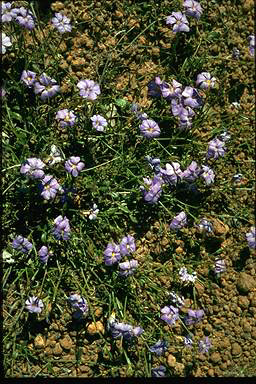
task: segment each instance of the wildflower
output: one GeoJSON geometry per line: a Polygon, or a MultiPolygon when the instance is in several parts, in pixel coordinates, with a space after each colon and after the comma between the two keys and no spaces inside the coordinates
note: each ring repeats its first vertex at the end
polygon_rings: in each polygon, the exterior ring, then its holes
{"type": "Polygon", "coordinates": [[[184,304],[185,300],[183,296],[181,296],[181,297],[174,292],[172,292],[174,291],[170,292],[170,296],[169,297],[172,303],[175,304],[176,307],[181,308],[184,304]]]}
{"type": "Polygon", "coordinates": [[[29,297],[26,301],[25,304],[26,309],[31,313],[40,313],[42,310],[44,306],[42,300],[37,298],[36,296],[31,296],[33,297],[29,297]]]}
{"type": "Polygon", "coordinates": [[[77,177],[79,172],[85,167],[85,164],[82,162],[80,162],[80,157],[71,156],[65,163],[65,167],[66,171],[72,175],[72,176],[77,177]]]}
{"type": "Polygon", "coordinates": [[[36,73],[28,70],[23,70],[21,77],[20,81],[21,80],[22,81],[30,88],[34,85],[36,78],[36,73]]]}
{"type": "Polygon", "coordinates": [[[115,316],[116,315],[112,314],[109,319],[108,322],[108,329],[111,333],[113,338],[123,337],[126,340],[130,340],[134,337],[137,337],[141,335],[144,331],[141,327],[137,326],[138,327],[134,327],[129,324],[124,323],[116,321],[115,316]]]}
{"type": "Polygon", "coordinates": [[[106,265],[112,265],[120,261],[121,259],[120,249],[119,245],[118,245],[110,243],[107,246],[107,247],[104,252],[104,261],[106,265]]]}
{"type": "Polygon", "coordinates": [[[164,182],[172,185],[176,185],[178,180],[178,178],[180,178],[182,174],[182,172],[180,169],[180,164],[177,162],[172,162],[170,165],[168,162],[165,166],[165,169],[163,168],[160,169],[160,174],[163,179],[164,182]]]}
{"type": "Polygon", "coordinates": [[[90,118],[92,122],[93,127],[99,132],[103,132],[104,131],[104,127],[108,125],[107,121],[103,116],[99,115],[95,115],[90,118]]]}
{"type": "Polygon", "coordinates": [[[192,120],[188,118],[187,118],[183,120],[180,119],[179,123],[179,127],[181,131],[186,130],[190,128],[191,128],[192,124],[192,120]]]}
{"type": "Polygon", "coordinates": [[[39,77],[39,83],[37,80],[34,85],[34,90],[35,94],[40,94],[40,98],[43,100],[45,100],[54,96],[59,92],[60,88],[60,87],[55,80],[49,77],[44,73],[39,77]]]}
{"type": "Polygon", "coordinates": [[[200,175],[204,180],[207,186],[208,185],[209,185],[214,182],[215,175],[213,170],[207,166],[202,165],[202,169],[203,171],[200,175]]]}
{"type": "Polygon", "coordinates": [[[186,86],[181,95],[183,96],[183,102],[185,106],[188,106],[192,108],[199,108],[202,104],[202,100],[198,93],[198,92],[195,88],[188,86],[186,86]]]}
{"type": "Polygon", "coordinates": [[[168,342],[163,340],[158,340],[156,344],[155,344],[149,348],[150,352],[155,353],[156,353],[157,356],[161,356],[166,350],[167,352],[168,346],[168,342]]]}
{"type": "Polygon", "coordinates": [[[162,365],[159,366],[154,368],[152,368],[152,376],[157,378],[160,377],[158,378],[162,377],[165,377],[166,369],[167,368],[162,365]]]}
{"type": "Polygon", "coordinates": [[[235,47],[234,46],[232,53],[232,57],[233,59],[238,60],[240,56],[240,51],[235,47]]]}
{"type": "Polygon", "coordinates": [[[5,262],[9,264],[11,264],[15,262],[16,261],[12,258],[12,254],[11,254],[5,250],[3,250],[2,254],[2,258],[3,262],[5,262]]]}
{"type": "Polygon", "coordinates": [[[54,16],[51,21],[53,25],[60,33],[71,32],[72,28],[72,27],[70,24],[70,19],[64,15],[60,13],[55,13],[54,16]]]}
{"type": "Polygon", "coordinates": [[[2,87],[0,87],[0,97],[1,99],[5,98],[6,94],[7,94],[6,90],[2,87]]]}
{"type": "Polygon", "coordinates": [[[231,137],[231,135],[226,131],[225,131],[219,135],[220,140],[224,142],[229,141],[231,137]]]}
{"type": "Polygon", "coordinates": [[[143,178],[144,183],[146,187],[142,186],[140,188],[141,192],[142,191],[144,198],[145,201],[150,204],[154,204],[157,203],[158,199],[159,199],[162,192],[162,188],[161,187],[162,183],[162,179],[160,177],[156,176],[153,176],[155,177],[151,180],[147,178],[143,178]]]}
{"type": "Polygon", "coordinates": [[[122,256],[127,255],[133,252],[135,252],[136,248],[135,241],[134,237],[130,235],[126,236],[128,237],[123,237],[123,238],[120,244],[120,251],[122,256]]]}
{"type": "Polygon", "coordinates": [[[243,174],[239,173],[234,175],[233,175],[232,179],[234,183],[239,183],[243,178],[243,174]]]}
{"type": "Polygon", "coordinates": [[[176,230],[183,228],[186,224],[187,226],[187,217],[185,212],[183,211],[176,216],[174,218],[171,222],[170,227],[170,229],[175,230],[176,230]]]}
{"type": "Polygon", "coordinates": [[[15,20],[19,23],[18,24],[27,29],[32,30],[35,26],[35,21],[32,12],[23,7],[21,7],[12,10],[12,14],[16,16],[15,20]]]}
{"type": "Polygon", "coordinates": [[[119,274],[120,276],[124,276],[126,277],[132,275],[135,271],[138,266],[138,261],[134,259],[132,259],[132,260],[121,263],[119,263],[119,267],[120,269],[119,274]]]}
{"type": "Polygon", "coordinates": [[[92,209],[90,210],[89,219],[91,220],[95,220],[97,217],[97,215],[99,211],[99,209],[97,209],[97,206],[94,202],[92,209]]]}
{"type": "Polygon", "coordinates": [[[154,97],[160,97],[162,93],[161,92],[161,86],[162,82],[159,76],[158,76],[153,80],[151,80],[148,84],[148,95],[154,97]]]}
{"type": "Polygon", "coordinates": [[[150,166],[154,171],[155,173],[159,173],[160,171],[160,159],[158,158],[153,158],[148,155],[145,158],[145,160],[147,160],[150,166]]]}
{"type": "Polygon", "coordinates": [[[187,315],[184,319],[185,324],[187,325],[191,325],[199,323],[202,319],[204,315],[204,311],[202,310],[195,310],[189,309],[187,315]]]}
{"type": "Polygon", "coordinates": [[[248,244],[249,248],[255,249],[256,247],[256,243],[255,239],[256,235],[256,231],[255,227],[251,227],[250,230],[250,232],[246,233],[246,237],[248,244]]]}
{"type": "Polygon", "coordinates": [[[214,157],[212,158],[216,159],[220,156],[224,156],[226,150],[225,143],[217,138],[215,138],[208,143],[208,152],[206,157],[209,158],[214,157]]]}
{"type": "Polygon", "coordinates": [[[192,338],[188,335],[184,337],[184,343],[185,347],[187,347],[191,348],[193,343],[193,342],[192,338]]]}
{"type": "Polygon", "coordinates": [[[211,222],[204,218],[202,219],[201,219],[197,227],[200,231],[201,232],[213,232],[213,226],[211,222]]]}
{"type": "Polygon", "coordinates": [[[38,252],[40,261],[45,264],[49,261],[48,260],[49,256],[52,256],[52,252],[49,252],[47,247],[46,246],[42,246],[38,252]]]}
{"type": "Polygon", "coordinates": [[[89,80],[87,79],[85,80],[80,80],[77,85],[80,91],[79,93],[82,97],[87,99],[88,100],[95,100],[100,93],[101,93],[99,84],[95,83],[93,80],[89,80]]]}
{"type": "Polygon", "coordinates": [[[189,28],[188,21],[185,15],[180,12],[172,12],[170,16],[167,17],[166,22],[167,25],[173,25],[173,32],[189,32],[190,29],[189,28]]]}
{"type": "Polygon", "coordinates": [[[198,344],[198,348],[200,353],[207,353],[211,347],[211,343],[208,337],[205,337],[205,339],[199,341],[198,344]]]}
{"type": "Polygon", "coordinates": [[[4,22],[10,22],[12,20],[13,16],[11,12],[11,8],[12,4],[8,2],[6,3],[2,1],[1,4],[1,21],[4,22]]]}
{"type": "Polygon", "coordinates": [[[207,72],[202,72],[197,76],[196,85],[205,90],[210,88],[214,88],[216,80],[216,78],[211,76],[211,74],[207,72]]]}
{"type": "Polygon", "coordinates": [[[28,239],[23,237],[24,236],[19,235],[13,240],[12,245],[12,247],[18,251],[21,251],[22,253],[26,253],[30,251],[31,250],[33,246],[32,243],[29,242],[28,239]]]}
{"type": "Polygon", "coordinates": [[[1,37],[2,45],[1,54],[5,54],[6,52],[6,48],[10,47],[12,44],[10,38],[3,32],[1,32],[1,37]]]}
{"type": "Polygon", "coordinates": [[[173,306],[166,306],[161,309],[161,313],[163,314],[161,317],[161,319],[165,321],[168,325],[174,325],[174,324],[179,318],[179,309],[173,306]]]}
{"type": "Polygon", "coordinates": [[[160,86],[162,96],[168,100],[178,97],[181,93],[182,84],[181,84],[175,80],[172,80],[172,83],[170,84],[164,81],[162,83],[160,86]]]}
{"type": "Polygon", "coordinates": [[[58,120],[61,127],[69,126],[73,126],[74,125],[76,120],[76,116],[71,109],[70,111],[67,109],[62,109],[64,110],[59,110],[56,115],[56,119],[58,120]]]}
{"type": "Polygon", "coordinates": [[[255,54],[255,35],[251,35],[248,37],[249,43],[249,51],[251,56],[254,56],[255,54]]]}
{"type": "Polygon", "coordinates": [[[44,177],[44,173],[43,169],[45,166],[45,165],[40,159],[36,158],[28,158],[23,164],[20,169],[20,173],[25,175],[33,179],[43,178],[44,177]]]}
{"type": "Polygon", "coordinates": [[[225,260],[220,259],[216,258],[215,261],[214,273],[217,274],[217,275],[226,271],[225,260]]]}
{"type": "Polygon", "coordinates": [[[192,274],[189,274],[186,267],[181,267],[179,271],[180,280],[183,282],[191,283],[195,283],[195,282],[197,278],[197,274],[196,272],[192,272],[192,274]]]}
{"type": "Polygon", "coordinates": [[[186,15],[189,16],[193,17],[197,19],[199,19],[201,16],[203,11],[201,6],[198,1],[192,0],[185,0],[183,4],[186,10],[186,15]]]}
{"type": "Polygon", "coordinates": [[[63,158],[60,151],[56,146],[57,145],[52,145],[50,155],[46,160],[47,165],[52,166],[57,163],[61,162],[63,159],[63,158]]]}
{"type": "Polygon", "coordinates": [[[153,120],[148,119],[144,119],[146,120],[143,120],[141,125],[140,126],[140,131],[143,136],[147,138],[151,138],[158,137],[160,134],[160,128],[158,124],[153,120]]]}
{"type": "Polygon", "coordinates": [[[58,240],[68,240],[70,237],[70,232],[71,232],[70,228],[69,221],[65,215],[64,218],[60,215],[54,220],[54,226],[53,233],[54,237],[58,240]]]}
{"type": "Polygon", "coordinates": [[[45,175],[41,182],[42,183],[40,187],[42,189],[41,196],[46,200],[54,199],[57,193],[57,192],[61,190],[61,188],[57,181],[53,176],[49,175],[45,175]]]}

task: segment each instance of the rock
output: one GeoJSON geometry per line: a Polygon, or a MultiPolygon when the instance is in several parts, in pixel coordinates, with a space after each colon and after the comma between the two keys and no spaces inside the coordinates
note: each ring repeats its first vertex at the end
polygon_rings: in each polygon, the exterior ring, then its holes
{"type": "Polygon", "coordinates": [[[215,234],[215,235],[219,236],[224,235],[227,233],[228,233],[229,229],[228,225],[224,224],[223,222],[218,219],[214,218],[211,218],[211,221],[213,225],[213,230],[215,234]]]}
{"type": "Polygon", "coordinates": [[[176,359],[173,355],[169,354],[167,358],[167,364],[171,367],[175,367],[176,363],[176,359]]]}
{"type": "Polygon", "coordinates": [[[99,318],[102,314],[103,312],[102,308],[97,308],[95,311],[95,317],[99,318]]]}
{"type": "Polygon", "coordinates": [[[253,290],[255,287],[256,289],[256,279],[254,278],[250,275],[244,272],[241,272],[237,282],[237,287],[238,291],[242,294],[246,294],[253,290]]]}
{"type": "Polygon", "coordinates": [[[211,368],[209,368],[208,371],[208,376],[214,376],[214,370],[211,368]]]}
{"type": "Polygon", "coordinates": [[[221,357],[220,353],[216,352],[213,352],[210,357],[210,360],[215,364],[219,363],[221,361],[221,357]]]}
{"type": "Polygon", "coordinates": [[[86,373],[90,371],[90,367],[86,365],[80,365],[79,368],[82,373],[86,373]]]}
{"type": "Polygon", "coordinates": [[[64,338],[60,340],[60,344],[62,348],[66,350],[70,350],[71,349],[73,344],[72,339],[68,336],[64,337],[64,338]]]}
{"type": "Polygon", "coordinates": [[[53,351],[52,351],[55,356],[59,356],[61,355],[63,351],[60,345],[60,343],[57,343],[54,348],[53,351]]]}
{"type": "Polygon", "coordinates": [[[37,335],[34,340],[34,345],[36,349],[41,349],[45,347],[45,338],[44,340],[43,336],[39,335],[37,335]]]}
{"type": "Polygon", "coordinates": [[[96,323],[92,323],[87,326],[88,333],[92,335],[93,334],[100,333],[98,332],[104,333],[104,327],[102,323],[103,322],[97,321],[96,323]]]}
{"type": "Polygon", "coordinates": [[[184,373],[185,365],[181,363],[176,363],[175,367],[175,371],[177,372],[177,375],[178,373],[181,377],[184,373]]]}
{"type": "Polygon", "coordinates": [[[233,343],[232,346],[231,352],[233,356],[236,356],[241,354],[242,353],[242,349],[240,345],[237,343],[233,343]]]}
{"type": "Polygon", "coordinates": [[[199,283],[195,283],[195,287],[199,295],[199,296],[203,294],[204,292],[204,286],[199,283]]]}

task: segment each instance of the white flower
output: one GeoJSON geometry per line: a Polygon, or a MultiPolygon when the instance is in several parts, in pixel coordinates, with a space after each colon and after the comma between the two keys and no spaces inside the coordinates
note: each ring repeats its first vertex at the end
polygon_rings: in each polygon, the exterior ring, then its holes
{"type": "Polygon", "coordinates": [[[1,53],[4,54],[6,53],[6,47],[10,47],[12,44],[10,39],[7,35],[6,37],[6,34],[2,32],[2,38],[1,36],[2,42],[2,48],[1,53]]]}
{"type": "Polygon", "coordinates": [[[93,207],[90,211],[89,219],[91,220],[95,220],[99,211],[99,209],[97,209],[97,206],[94,202],[93,207]]]}
{"type": "Polygon", "coordinates": [[[12,257],[12,255],[8,252],[5,250],[3,250],[2,257],[3,261],[9,264],[14,263],[15,261],[12,257]]]}
{"type": "Polygon", "coordinates": [[[63,157],[61,153],[60,149],[59,149],[54,145],[51,146],[51,151],[50,155],[47,159],[46,162],[49,166],[51,166],[62,161],[63,159],[63,157]]]}

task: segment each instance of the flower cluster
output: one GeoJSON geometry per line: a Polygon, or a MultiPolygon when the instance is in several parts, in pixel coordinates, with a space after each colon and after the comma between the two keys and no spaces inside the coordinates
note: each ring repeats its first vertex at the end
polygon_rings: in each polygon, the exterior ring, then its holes
{"type": "Polygon", "coordinates": [[[6,2],[1,2],[1,21],[4,22],[16,21],[18,24],[26,29],[32,30],[35,26],[35,18],[31,11],[23,7],[17,8],[12,8],[12,4],[10,2],[4,3],[6,2]]]}
{"type": "Polygon", "coordinates": [[[161,309],[161,313],[162,313],[161,319],[165,321],[168,325],[174,325],[175,323],[179,318],[179,309],[171,305],[172,306],[166,306],[161,309]]]}
{"type": "Polygon", "coordinates": [[[117,321],[114,314],[112,314],[109,319],[108,322],[108,329],[111,333],[113,338],[117,338],[122,337],[129,342],[132,338],[140,336],[144,331],[141,327],[134,327],[129,324],[120,322],[117,321]]]}
{"type": "Polygon", "coordinates": [[[74,311],[73,316],[75,319],[80,319],[85,315],[87,314],[89,308],[87,302],[85,298],[80,296],[79,294],[72,294],[68,297],[68,301],[72,308],[73,309],[75,309],[75,313],[74,311]]]}
{"type": "Polygon", "coordinates": [[[201,17],[202,12],[202,8],[200,4],[197,1],[193,0],[185,0],[183,4],[183,5],[185,9],[185,14],[179,11],[177,12],[172,12],[170,16],[168,16],[166,20],[166,24],[169,25],[173,26],[173,31],[174,33],[179,32],[190,32],[189,23],[186,16],[190,16],[195,18],[198,19],[201,17]]]}
{"type": "Polygon", "coordinates": [[[156,353],[157,356],[161,356],[163,353],[167,351],[168,347],[168,342],[164,340],[158,340],[157,343],[150,347],[149,349],[151,353],[156,353]]]}
{"type": "Polygon", "coordinates": [[[182,228],[187,225],[187,217],[185,212],[183,211],[182,211],[175,217],[174,218],[171,222],[170,227],[171,230],[178,230],[182,228]]]}
{"type": "Polygon", "coordinates": [[[65,215],[64,218],[60,215],[54,220],[54,226],[53,233],[54,237],[58,240],[69,240],[70,236],[71,229],[70,228],[69,221],[65,215]]]}
{"type": "Polygon", "coordinates": [[[40,76],[38,78],[35,72],[28,70],[23,70],[20,80],[29,88],[34,88],[34,93],[40,95],[41,100],[47,100],[52,97],[56,95],[59,91],[61,87],[57,84],[56,80],[51,78],[44,73],[40,76]]]}
{"type": "Polygon", "coordinates": [[[33,246],[32,243],[29,242],[28,239],[23,237],[24,236],[19,235],[14,239],[12,243],[12,247],[18,251],[22,252],[23,253],[27,253],[31,250],[33,246]]]}
{"type": "Polygon", "coordinates": [[[162,191],[162,186],[163,182],[162,178],[158,176],[154,176],[154,178],[153,179],[143,178],[144,186],[140,186],[140,189],[143,195],[145,201],[150,204],[156,204],[159,199],[161,195],[162,191]]]}
{"type": "Polygon", "coordinates": [[[23,164],[20,169],[20,173],[23,174],[32,179],[41,179],[44,177],[44,173],[43,169],[45,166],[44,162],[37,158],[28,158],[23,164]]]}

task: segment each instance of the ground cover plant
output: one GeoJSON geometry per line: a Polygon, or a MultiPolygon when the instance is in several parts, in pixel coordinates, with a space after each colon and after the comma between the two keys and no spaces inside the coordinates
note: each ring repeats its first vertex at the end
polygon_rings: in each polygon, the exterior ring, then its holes
{"type": "Polygon", "coordinates": [[[1,104],[3,120],[2,193],[3,198],[2,235],[3,348],[5,377],[105,377],[256,376],[256,279],[255,247],[254,80],[254,33],[252,1],[140,1],[100,1],[84,0],[72,2],[23,1],[1,2],[2,28],[2,51],[1,104]]]}

